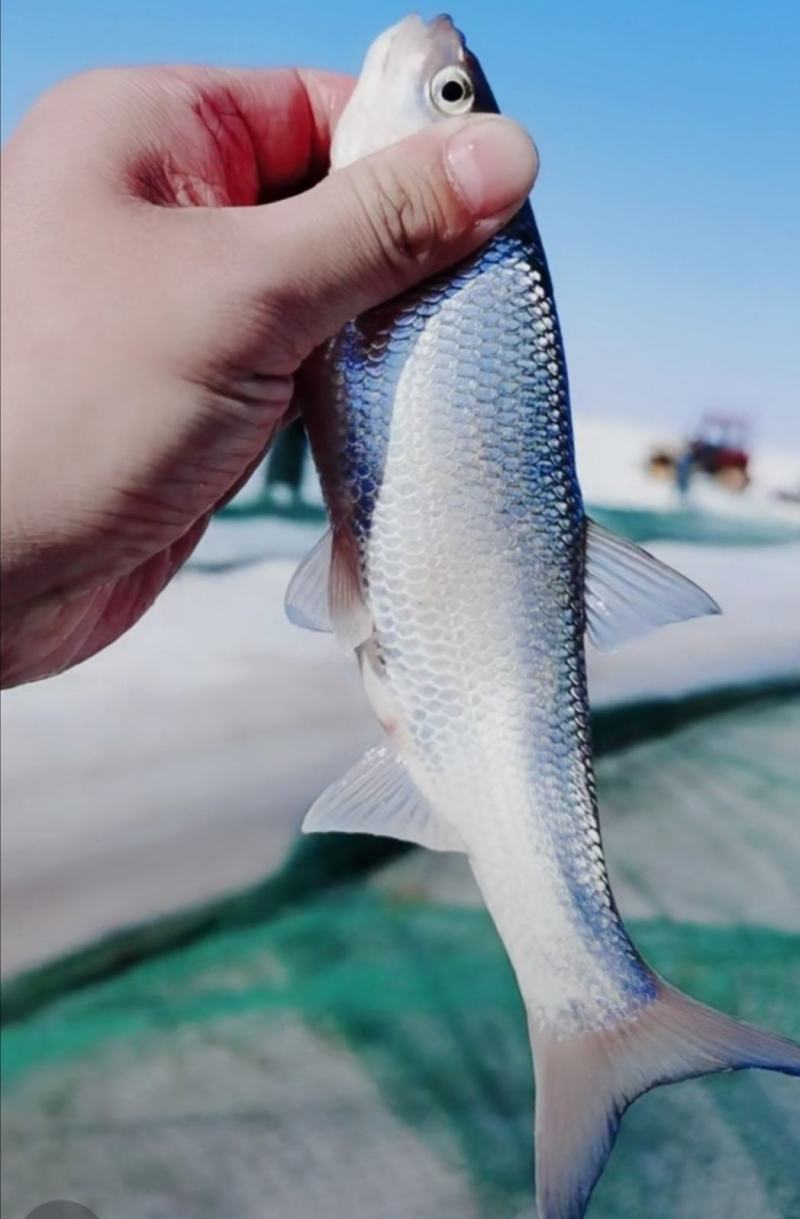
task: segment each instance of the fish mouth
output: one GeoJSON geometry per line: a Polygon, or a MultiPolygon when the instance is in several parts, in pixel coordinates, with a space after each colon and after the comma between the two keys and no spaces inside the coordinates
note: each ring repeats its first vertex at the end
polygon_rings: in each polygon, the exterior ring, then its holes
{"type": "Polygon", "coordinates": [[[466,48],[465,36],[458,30],[449,14],[442,13],[427,21],[417,13],[411,13],[398,23],[391,31],[390,44],[394,50],[403,45],[408,46],[438,48],[440,54],[445,60],[448,54],[457,62],[462,59],[466,48]]]}
{"type": "Polygon", "coordinates": [[[441,13],[430,20],[427,24],[429,30],[433,36],[442,35],[456,39],[459,49],[463,50],[466,46],[465,38],[462,32],[456,27],[452,18],[448,13],[441,13]]]}

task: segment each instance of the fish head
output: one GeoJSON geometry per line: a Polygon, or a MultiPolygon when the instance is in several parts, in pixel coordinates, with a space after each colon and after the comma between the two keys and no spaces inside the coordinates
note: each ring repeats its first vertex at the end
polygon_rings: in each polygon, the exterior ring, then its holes
{"type": "Polygon", "coordinates": [[[435,122],[474,112],[496,113],[498,108],[478,61],[467,47],[463,36],[447,15],[441,15],[428,22],[414,13],[380,35],[368,50],[354,91],[338,122],[331,149],[331,168],[336,169],[420,131],[435,122]]]}

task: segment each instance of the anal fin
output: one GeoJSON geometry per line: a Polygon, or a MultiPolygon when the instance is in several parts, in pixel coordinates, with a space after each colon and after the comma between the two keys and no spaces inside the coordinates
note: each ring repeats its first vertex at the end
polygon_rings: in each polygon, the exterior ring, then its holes
{"type": "Polygon", "coordinates": [[[438,818],[414,784],[403,761],[387,746],[379,746],[367,751],[344,777],[332,784],[313,804],[303,823],[303,833],[336,831],[387,836],[440,851],[465,851],[464,843],[457,831],[438,818]]]}

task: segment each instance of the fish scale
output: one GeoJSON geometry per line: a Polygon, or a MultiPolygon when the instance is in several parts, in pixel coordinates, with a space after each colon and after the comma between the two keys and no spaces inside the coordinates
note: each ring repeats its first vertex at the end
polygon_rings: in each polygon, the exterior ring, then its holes
{"type": "MultiPolygon", "coordinates": [[[[459,805],[456,815],[473,858],[486,858],[479,842],[486,826],[495,837],[505,816],[537,846],[523,851],[522,887],[545,871],[558,893],[560,926],[588,940],[572,994],[540,984],[539,1019],[553,1026],[592,1027],[606,1018],[608,1005],[621,1016],[652,988],[613,910],[599,839],[592,779],[583,652],[582,502],[575,474],[566,370],[550,280],[533,217],[527,207],[497,238],[460,268],[347,328],[329,350],[334,414],[342,421],[334,457],[339,489],[350,501],[364,587],[374,619],[374,638],[384,680],[396,696],[409,739],[405,757],[420,789],[433,800],[459,805]],[[628,975],[609,968],[606,1006],[599,1002],[600,976],[587,985],[587,969],[599,956],[624,959],[628,975]],[[555,1009],[546,1002],[550,992],[559,996],[555,1009]]],[[[524,974],[539,972],[541,959],[552,956],[549,943],[532,945],[529,925],[500,914],[510,958],[524,974]]],[[[477,874],[491,908],[508,904],[494,895],[511,887],[507,864],[495,874],[485,865],[477,874]]],[[[564,975],[567,956],[560,954],[558,973],[564,975]]]]}
{"type": "MultiPolygon", "coordinates": [[[[550,275],[529,204],[501,232],[461,265],[348,325],[319,358],[304,411],[332,528],[297,572],[286,599],[290,618],[307,627],[331,630],[358,658],[366,693],[387,737],[316,801],[303,829],[385,834],[440,850],[465,851],[511,961],[526,1008],[536,1075],[536,1183],[540,1219],[582,1219],[626,1106],[650,1087],[710,1072],[757,1066],[800,1075],[800,1046],[704,1007],[671,987],[644,962],[626,932],[609,887],[598,822],[590,737],[583,637],[610,648],[660,626],[720,611],[708,594],[640,549],[586,518],[576,475],[566,367],[550,275]]],[[[447,17],[427,24],[415,16],[386,32],[372,47],[333,142],[334,167],[380,147],[376,125],[387,142],[442,118],[443,81],[467,109],[497,109],[479,66],[447,17]]]]}

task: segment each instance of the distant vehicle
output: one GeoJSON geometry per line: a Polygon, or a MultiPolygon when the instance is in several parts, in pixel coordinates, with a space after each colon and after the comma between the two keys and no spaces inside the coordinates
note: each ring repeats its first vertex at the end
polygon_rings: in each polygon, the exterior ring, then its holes
{"type": "Polygon", "coordinates": [[[695,435],[681,448],[669,449],[663,448],[652,451],[648,459],[648,469],[652,476],[673,480],[684,494],[687,490],[691,479],[698,473],[711,477],[731,491],[739,493],[746,489],[750,481],[749,423],[743,416],[711,413],[704,416],[695,435]]]}

